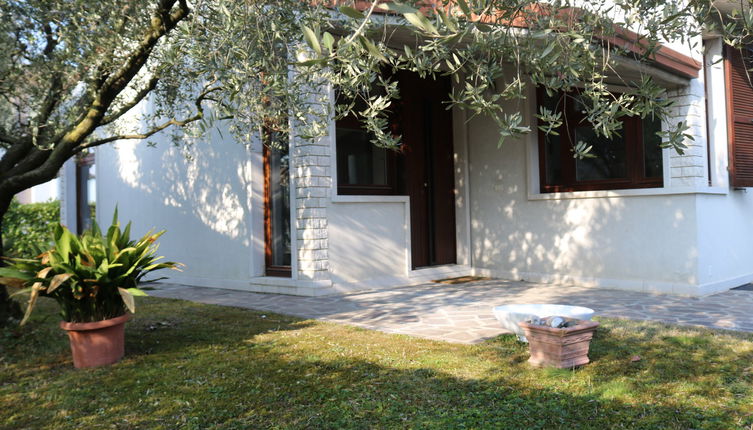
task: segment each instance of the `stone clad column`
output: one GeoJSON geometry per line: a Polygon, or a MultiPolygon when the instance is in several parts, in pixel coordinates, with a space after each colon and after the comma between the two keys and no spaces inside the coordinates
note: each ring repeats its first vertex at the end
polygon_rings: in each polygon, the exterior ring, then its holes
{"type": "Polygon", "coordinates": [[[669,98],[674,101],[673,114],[668,120],[673,126],[684,120],[690,128],[687,132],[694,140],[686,139],[687,150],[681,155],[670,149],[669,170],[669,187],[673,188],[682,187],[707,187],[709,182],[707,151],[706,112],[704,89],[702,79],[693,79],[688,86],[668,93],[669,98]]]}
{"type": "Polygon", "coordinates": [[[328,247],[328,225],[327,208],[330,197],[330,189],[332,185],[331,169],[333,168],[329,136],[312,141],[308,140],[296,140],[292,153],[292,161],[295,174],[295,205],[294,236],[296,240],[297,263],[297,275],[299,280],[320,281],[330,280],[328,247]]]}

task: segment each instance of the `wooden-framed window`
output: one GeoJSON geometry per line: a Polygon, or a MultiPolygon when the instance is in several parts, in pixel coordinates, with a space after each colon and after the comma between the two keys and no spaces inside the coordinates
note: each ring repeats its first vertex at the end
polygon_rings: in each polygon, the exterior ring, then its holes
{"type": "Polygon", "coordinates": [[[336,121],[336,157],[338,188],[338,194],[345,195],[391,195],[396,193],[396,154],[394,150],[377,147],[371,142],[372,136],[363,127],[355,117],[350,116],[336,121]]]}
{"type": "Polygon", "coordinates": [[[266,276],[291,277],[291,232],[290,199],[289,155],[287,144],[273,144],[274,139],[270,132],[266,132],[263,149],[264,183],[264,216],[266,276]]]}
{"type": "MultiPolygon", "coordinates": [[[[337,187],[339,195],[393,195],[398,193],[398,178],[397,167],[398,150],[377,147],[372,141],[374,137],[364,126],[360,118],[355,113],[351,114],[336,121],[336,131],[335,135],[336,151],[337,187]]],[[[367,109],[367,105],[362,98],[350,99],[336,89],[335,96],[336,104],[354,103],[353,112],[361,112],[367,109]]],[[[400,103],[394,103],[390,117],[390,126],[394,134],[400,134],[398,122],[400,103]]],[[[373,85],[369,92],[372,95],[386,95],[385,90],[378,85],[373,85]]],[[[384,70],[385,76],[391,72],[384,70]]]]}
{"type": "Polygon", "coordinates": [[[661,121],[657,118],[623,117],[623,126],[620,134],[609,139],[596,135],[594,128],[587,120],[584,111],[582,99],[575,93],[548,95],[541,89],[537,95],[538,105],[562,113],[563,124],[559,128],[556,135],[539,132],[539,158],[541,193],[558,192],[663,187],[663,168],[661,138],[657,134],[661,129],[661,121]],[[580,141],[591,147],[592,158],[575,159],[572,149],[580,141]]]}

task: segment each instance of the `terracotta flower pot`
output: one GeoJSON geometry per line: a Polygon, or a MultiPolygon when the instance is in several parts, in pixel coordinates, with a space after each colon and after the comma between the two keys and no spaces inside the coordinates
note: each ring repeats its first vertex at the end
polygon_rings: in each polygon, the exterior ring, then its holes
{"type": "Polygon", "coordinates": [[[125,324],[131,317],[130,312],[121,316],[102,321],[83,323],[61,322],[60,327],[68,332],[74,364],[76,368],[98,367],[115,363],[124,356],[124,332],[125,324]]]}
{"type": "Polygon", "coordinates": [[[523,329],[529,342],[530,356],[528,362],[535,366],[540,367],[572,368],[589,363],[588,354],[591,340],[599,323],[594,321],[580,321],[572,327],[558,328],[532,324],[527,322],[518,322],[519,326],[523,329]]]}

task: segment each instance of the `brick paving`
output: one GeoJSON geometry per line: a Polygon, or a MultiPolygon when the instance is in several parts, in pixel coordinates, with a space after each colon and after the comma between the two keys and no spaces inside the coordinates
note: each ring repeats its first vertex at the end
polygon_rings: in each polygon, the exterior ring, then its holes
{"type": "Polygon", "coordinates": [[[492,307],[503,304],[526,303],[554,303],[585,306],[595,309],[597,315],[753,332],[753,291],[735,290],[707,297],[693,298],[625,291],[496,280],[485,280],[456,285],[428,284],[337,296],[307,297],[196,287],[165,283],[157,284],[150,295],[188,300],[197,302],[246,308],[352,325],[375,330],[459,343],[477,343],[505,332],[492,314],[492,307]]]}

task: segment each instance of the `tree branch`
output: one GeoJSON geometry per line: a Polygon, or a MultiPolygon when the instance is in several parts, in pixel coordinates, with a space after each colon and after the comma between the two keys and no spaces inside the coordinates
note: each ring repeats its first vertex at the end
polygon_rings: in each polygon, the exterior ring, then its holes
{"type": "Polygon", "coordinates": [[[105,97],[110,96],[114,99],[113,92],[118,93],[123,90],[126,86],[141,68],[148,58],[152,50],[162,36],[170,31],[176,26],[178,22],[185,18],[191,12],[185,0],[180,0],[180,4],[178,8],[171,12],[175,0],[161,0],[158,8],[152,21],[150,30],[142,40],[137,47],[127,58],[127,59],[120,69],[106,79],[102,87],[100,94],[105,97]]]}
{"type": "Polygon", "coordinates": [[[4,132],[0,131],[0,142],[4,142],[13,145],[20,145],[22,142],[22,140],[11,136],[4,133],[4,132]]]}
{"type": "Polygon", "coordinates": [[[61,138],[60,144],[55,146],[52,157],[57,158],[64,158],[60,162],[64,161],[66,153],[73,154],[75,147],[83,142],[96,128],[100,126],[106,112],[114,100],[128,85],[146,63],[152,50],[161,38],[175,27],[179,21],[189,15],[190,11],[185,1],[180,1],[180,7],[172,11],[175,0],[161,0],[147,33],[136,48],[130,54],[122,67],[104,81],[98,90],[88,110],[81,120],[61,138]]]}
{"type": "Polygon", "coordinates": [[[106,125],[111,123],[116,120],[129,111],[147,96],[156,86],[159,80],[159,76],[155,76],[148,82],[146,86],[139,91],[131,100],[123,105],[115,112],[104,117],[100,124],[101,125],[106,125]]]}
{"type": "Polygon", "coordinates": [[[204,115],[197,114],[189,118],[182,120],[171,119],[159,125],[144,133],[114,135],[104,138],[91,141],[83,145],[78,146],[75,151],[77,153],[89,148],[116,141],[121,140],[146,139],[159,132],[173,125],[181,127],[201,119],[204,115]]]}
{"type": "MultiPolygon", "coordinates": [[[[100,124],[113,101],[127,86],[142,68],[148,59],[152,50],[163,36],[173,29],[182,20],[191,13],[186,0],[179,0],[179,7],[173,10],[176,0],[160,0],[152,18],[151,23],[144,36],[135,49],[130,53],[125,62],[115,73],[109,76],[95,92],[95,96],[85,114],[60,138],[48,143],[55,146],[51,151],[42,151],[37,148],[31,158],[36,162],[42,160],[41,164],[13,175],[8,175],[0,183],[0,194],[17,193],[29,187],[52,179],[65,161],[82,149],[77,147],[89,137],[100,124]]],[[[29,164],[24,159],[24,166],[29,164]]],[[[21,166],[16,165],[13,171],[21,166]]]]}
{"type": "Polygon", "coordinates": [[[16,164],[26,156],[33,147],[31,139],[22,140],[8,137],[9,138],[17,142],[12,144],[0,158],[0,179],[8,174],[16,164]]]}
{"type": "Polygon", "coordinates": [[[49,149],[44,150],[36,147],[30,142],[24,149],[25,151],[22,157],[14,162],[14,164],[10,164],[9,169],[4,171],[0,171],[0,181],[13,177],[15,175],[27,172],[40,166],[47,160],[51,152],[49,149]]]}
{"type": "Polygon", "coordinates": [[[62,87],[62,81],[59,75],[54,75],[52,79],[38,118],[38,125],[43,128],[52,114],[60,99],[62,87]]]}
{"type": "MultiPolygon", "coordinates": [[[[119,140],[123,140],[146,139],[159,132],[171,126],[176,126],[181,127],[204,118],[204,108],[202,103],[207,100],[212,100],[209,96],[214,92],[222,90],[221,86],[213,88],[207,88],[199,94],[194,103],[198,112],[192,116],[182,120],[178,120],[174,118],[168,120],[144,133],[123,134],[115,135],[100,139],[93,140],[77,147],[73,153],[77,153],[89,148],[112,142],[119,140]]],[[[233,116],[225,116],[218,119],[223,120],[231,119],[233,116]]]]}
{"type": "Polygon", "coordinates": [[[54,38],[51,27],[49,23],[45,23],[43,26],[43,30],[45,35],[46,43],[43,53],[46,57],[50,58],[54,50],[58,43],[58,40],[54,38]]]}

